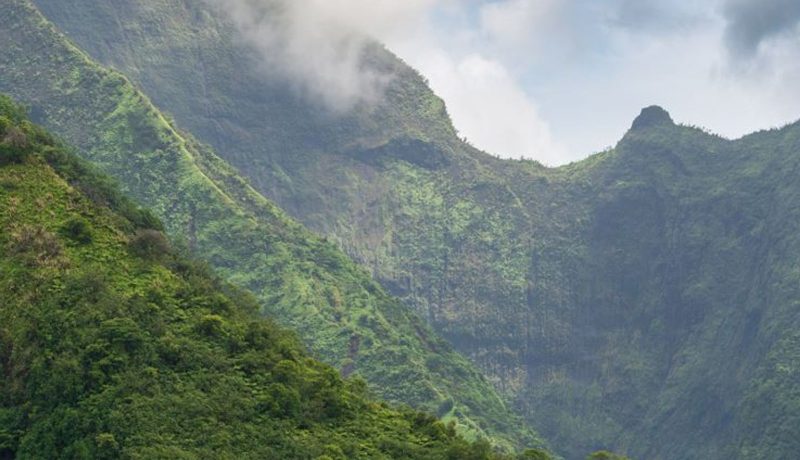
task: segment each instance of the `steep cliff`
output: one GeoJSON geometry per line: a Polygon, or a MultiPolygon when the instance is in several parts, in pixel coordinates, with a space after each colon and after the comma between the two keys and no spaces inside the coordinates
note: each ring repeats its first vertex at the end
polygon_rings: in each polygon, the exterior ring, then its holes
{"type": "Polygon", "coordinates": [[[30,108],[33,117],[76,147],[76,152],[116,179],[125,192],[154,211],[164,222],[168,232],[194,253],[206,259],[226,279],[255,293],[265,313],[297,331],[315,355],[340,369],[345,375],[360,374],[378,395],[392,402],[409,404],[458,423],[458,431],[471,438],[488,437],[504,448],[540,445],[538,438],[507,408],[505,402],[476,368],[433,332],[427,324],[389,295],[334,245],[310,233],[268,201],[210,149],[176,128],[125,76],[99,66],[67,40],[28,1],[16,0],[2,3],[0,19],[0,91],[8,91],[30,108]]]}

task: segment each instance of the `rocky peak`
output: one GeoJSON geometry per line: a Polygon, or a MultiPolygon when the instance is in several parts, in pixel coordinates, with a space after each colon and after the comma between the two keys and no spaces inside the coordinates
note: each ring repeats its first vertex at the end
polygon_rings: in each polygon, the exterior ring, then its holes
{"type": "Polygon", "coordinates": [[[640,114],[633,122],[631,130],[638,130],[658,126],[663,126],[674,125],[674,122],[668,112],[659,106],[653,105],[655,106],[650,106],[643,109],[640,114]]]}

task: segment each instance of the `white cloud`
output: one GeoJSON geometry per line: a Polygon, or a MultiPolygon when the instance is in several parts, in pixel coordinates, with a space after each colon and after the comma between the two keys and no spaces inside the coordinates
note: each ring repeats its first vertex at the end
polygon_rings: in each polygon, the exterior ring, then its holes
{"type": "Polygon", "coordinates": [[[779,14],[781,5],[794,5],[795,0],[713,0],[709,2],[687,2],[678,0],[390,0],[206,0],[225,8],[242,28],[246,39],[260,48],[270,72],[278,69],[302,91],[340,111],[378,100],[390,76],[365,67],[360,59],[367,36],[377,37],[429,79],[434,90],[444,98],[457,129],[476,146],[498,155],[513,157],[524,155],[554,165],[577,159],[617,142],[641,107],[657,103],[670,110],[677,121],[701,125],[730,137],[796,120],[800,114],[800,28],[779,14]],[[730,11],[757,11],[764,1],[777,26],[751,30],[758,32],[748,53],[731,53],[731,31],[745,20],[730,11]],[[279,15],[264,16],[263,5],[283,5],[279,15]]]}
{"type": "Polygon", "coordinates": [[[546,164],[553,165],[563,161],[565,151],[552,140],[549,126],[540,116],[534,103],[503,66],[496,61],[492,61],[478,55],[470,55],[463,59],[456,68],[456,77],[443,82],[439,86],[448,93],[445,97],[451,101],[454,123],[467,133],[472,142],[488,151],[504,156],[534,158],[546,164]]]}
{"type": "MultiPolygon", "coordinates": [[[[444,98],[457,129],[476,146],[496,154],[509,157],[532,157],[548,163],[559,163],[563,150],[552,140],[547,124],[541,119],[534,103],[500,61],[486,58],[472,51],[470,44],[476,41],[475,31],[462,24],[452,29],[440,32],[430,18],[437,11],[455,18],[467,13],[463,3],[448,0],[207,0],[227,13],[238,27],[246,41],[260,51],[264,66],[269,72],[282,74],[298,91],[336,111],[347,111],[359,105],[377,103],[392,76],[364,65],[362,57],[370,36],[386,43],[428,78],[436,92],[444,98]]],[[[529,8],[525,3],[514,0],[507,5],[503,3],[490,4],[482,11],[485,33],[499,39],[524,41],[524,27],[529,25],[527,18],[544,13],[542,8],[529,8]],[[525,12],[526,18],[519,18],[518,30],[504,29],[504,18],[525,12]]]]}
{"type": "Polygon", "coordinates": [[[363,61],[365,48],[371,36],[391,37],[415,23],[437,0],[370,1],[358,0],[205,0],[228,14],[241,33],[242,38],[260,52],[264,67],[270,72],[282,74],[299,91],[316,100],[322,100],[329,108],[339,111],[346,111],[361,103],[373,103],[379,100],[382,92],[392,76],[365,65],[363,61]]]}
{"type": "Polygon", "coordinates": [[[486,40],[508,49],[528,49],[532,46],[543,45],[542,41],[536,39],[551,31],[549,30],[557,23],[556,19],[561,3],[556,0],[508,0],[498,2],[486,3],[479,8],[479,27],[486,40]]]}
{"type": "Polygon", "coordinates": [[[454,124],[461,134],[473,145],[492,154],[507,158],[532,158],[547,164],[561,164],[567,159],[566,151],[553,137],[548,123],[541,117],[536,102],[515,77],[507,62],[499,58],[498,51],[522,49],[522,43],[529,43],[531,21],[544,25],[554,10],[555,0],[512,0],[482,5],[478,11],[479,25],[471,24],[469,4],[441,1],[428,10],[429,15],[416,23],[413,32],[389,37],[384,34],[377,34],[389,47],[427,77],[434,91],[445,100],[454,124]],[[431,13],[436,8],[448,17],[444,20],[431,21],[431,13]],[[513,17],[514,25],[507,24],[513,17]]]}
{"type": "Polygon", "coordinates": [[[491,153],[506,157],[517,157],[534,158],[546,164],[557,164],[563,161],[564,150],[552,139],[549,127],[541,118],[534,103],[500,63],[476,54],[468,55],[457,61],[441,51],[427,62],[418,63],[428,77],[434,90],[448,103],[448,109],[455,125],[470,143],[491,153]]]}
{"type": "MultiPolygon", "coordinates": [[[[495,40],[486,55],[503,63],[536,101],[539,112],[551,128],[555,140],[566,146],[565,160],[578,159],[617,142],[641,107],[657,103],[670,110],[677,121],[704,126],[727,137],[735,138],[759,129],[782,125],[800,118],[800,31],[795,0],[713,0],[709,2],[686,2],[679,0],[573,0],[560,2],[558,8],[547,13],[544,27],[540,16],[522,13],[522,5],[541,5],[539,0],[505,0],[507,15],[491,28],[502,31],[504,22],[513,31],[546,29],[545,35],[533,33],[522,40],[495,40]],[[759,27],[752,55],[729,53],[731,24],[743,21],[738,15],[732,19],[724,4],[748,5],[744,9],[759,27]],[[525,18],[530,27],[520,27],[521,18],[525,18]],[[504,50],[504,46],[515,47],[514,51],[504,50]],[[763,24],[767,20],[775,21],[775,25],[763,24]]],[[[511,37],[520,37],[520,33],[508,32],[511,37]]]]}

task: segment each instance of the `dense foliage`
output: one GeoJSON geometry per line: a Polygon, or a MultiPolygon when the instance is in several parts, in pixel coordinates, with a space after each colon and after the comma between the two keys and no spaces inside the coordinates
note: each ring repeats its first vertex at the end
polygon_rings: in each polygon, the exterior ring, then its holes
{"type": "MultiPolygon", "coordinates": [[[[149,208],[164,221],[166,231],[182,245],[207,260],[222,277],[255,293],[263,312],[295,330],[316,356],[340,369],[347,375],[360,375],[382,399],[409,404],[457,423],[457,431],[471,439],[491,437],[492,442],[505,448],[541,446],[541,442],[507,406],[499,394],[470,362],[453,351],[428,325],[390,296],[334,245],[315,236],[290,219],[255,190],[212,151],[178,130],[124,76],[98,66],[56,31],[28,0],[11,0],[0,3],[0,87],[30,107],[32,117],[77,147],[76,152],[116,179],[124,192],[149,208]]],[[[99,2],[90,19],[81,17],[88,2],[64,2],[70,13],[91,27],[99,16],[105,25],[118,22],[105,14],[145,6],[143,2],[99,2]]],[[[185,60],[169,58],[158,61],[164,70],[185,60]]],[[[151,24],[133,35],[145,36],[162,28],[151,24]]],[[[164,8],[190,8],[182,2],[162,2],[164,8]]],[[[158,242],[142,240],[142,250],[158,242]]],[[[161,11],[151,10],[152,17],[162,19],[161,11]]],[[[183,15],[176,14],[175,33],[183,15]]],[[[136,28],[136,22],[125,20],[129,27],[136,28]]]]}
{"type": "MultiPolygon", "coordinates": [[[[146,214],[116,193],[101,176],[66,152],[39,128],[25,120],[21,110],[0,95],[0,287],[0,372],[0,458],[284,458],[349,459],[355,458],[486,459],[499,458],[485,442],[469,443],[431,416],[370,401],[363,380],[340,378],[338,371],[309,357],[293,334],[257,316],[258,304],[251,296],[215,278],[203,264],[186,259],[171,249],[163,234],[139,216],[146,214]]],[[[520,458],[535,458],[532,450],[520,458]]]]}
{"type": "MultiPolygon", "coordinates": [[[[418,75],[378,48],[375,60],[396,73],[383,104],[342,117],[320,116],[313,102],[298,98],[253,62],[230,29],[200,2],[35,0],[44,12],[94,57],[125,72],[175,118],[242,172],[258,189],[298,219],[342,247],[490,375],[495,385],[516,401],[516,408],[571,458],[583,458],[586,451],[609,447],[642,458],[793,458],[798,450],[798,322],[796,298],[797,214],[798,129],[796,125],[730,142],[692,128],[675,126],[665,112],[649,108],[617,147],[572,165],[550,170],[532,162],[500,161],[458,141],[441,104],[418,75]]],[[[109,94],[80,95],[91,82],[69,85],[72,68],[50,73],[54,65],[37,57],[24,65],[40,70],[49,84],[33,89],[16,64],[4,67],[0,84],[29,102],[46,123],[97,157],[111,172],[116,161],[97,145],[118,145],[125,135],[85,135],[85,119],[98,120],[90,101],[108,101],[109,94]],[[78,88],[73,99],[58,98],[78,88]]],[[[340,354],[351,342],[327,340],[324,326],[286,302],[280,312],[295,321],[330,360],[349,370],[349,361],[340,354]]],[[[465,409],[443,397],[428,405],[446,416],[465,409]]],[[[38,57],[19,28],[4,38],[38,57]]],[[[238,263],[247,255],[231,251],[232,257],[213,260],[217,268],[238,263]]],[[[360,338],[372,322],[356,318],[347,324],[360,338]]],[[[8,62],[23,63],[19,49],[2,49],[8,62]]],[[[156,197],[145,198],[164,216],[172,210],[156,197]]],[[[360,361],[355,370],[383,369],[378,362],[360,361]]],[[[173,234],[187,233],[187,221],[172,226],[173,234]]],[[[136,179],[116,173],[134,192],[136,179]]],[[[505,418],[497,411],[484,427],[505,418]]],[[[118,132],[102,125],[94,133],[118,132]]],[[[502,432],[517,423],[493,427],[502,432]]],[[[236,268],[239,277],[254,272],[236,268]]],[[[425,360],[429,370],[441,363],[425,360]]]]}
{"type": "Polygon", "coordinates": [[[314,116],[314,102],[287,95],[286,86],[255,64],[229,28],[201,5],[141,0],[123,9],[121,2],[37,0],[47,14],[95,57],[128,73],[167,110],[235,166],[263,193],[304,223],[342,246],[464,353],[469,355],[516,404],[517,408],[570,458],[583,458],[586,451],[609,447],[643,458],[793,458],[798,450],[798,327],[795,259],[798,254],[797,173],[798,129],[796,125],[730,142],[689,127],[675,126],[665,112],[648,108],[618,146],[573,165],[549,170],[533,162],[496,160],[458,141],[438,100],[415,73],[379,49],[377,60],[397,73],[381,106],[339,118],[314,116]],[[126,21],[101,20],[121,14],[126,21]]]}

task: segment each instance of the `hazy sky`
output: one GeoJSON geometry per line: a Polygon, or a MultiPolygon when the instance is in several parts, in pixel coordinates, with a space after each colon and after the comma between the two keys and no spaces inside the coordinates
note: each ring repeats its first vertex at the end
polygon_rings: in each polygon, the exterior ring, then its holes
{"type": "Polygon", "coordinates": [[[253,11],[259,0],[210,0],[226,7],[251,41],[260,45],[271,68],[282,67],[301,90],[323,98],[330,105],[344,111],[359,101],[377,98],[387,76],[362,71],[356,61],[361,43],[351,32],[375,36],[429,79],[435,91],[443,97],[460,133],[476,146],[503,157],[528,157],[553,165],[579,159],[616,143],[642,107],[656,103],[669,110],[676,121],[702,126],[727,137],[737,137],[755,130],[777,126],[800,119],[800,0],[296,0],[286,3],[278,20],[253,11]]]}

